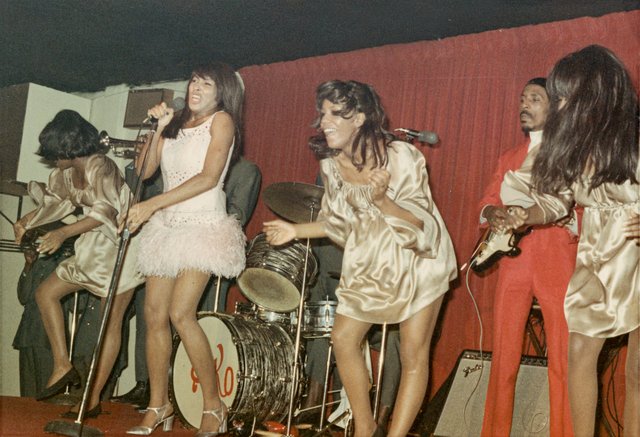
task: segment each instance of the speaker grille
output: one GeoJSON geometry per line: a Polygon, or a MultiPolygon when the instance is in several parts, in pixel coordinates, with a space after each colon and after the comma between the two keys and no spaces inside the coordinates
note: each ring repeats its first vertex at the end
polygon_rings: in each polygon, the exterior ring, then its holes
{"type": "MultiPolygon", "coordinates": [[[[464,351],[459,358],[445,402],[433,436],[479,436],[481,431],[488,382],[491,363],[491,353],[481,354],[477,351],[464,351]]],[[[536,436],[541,437],[549,435],[549,403],[546,358],[524,356],[521,362],[516,384],[511,436],[516,437],[536,436]]]]}
{"type": "Polygon", "coordinates": [[[129,92],[125,114],[123,126],[131,128],[138,128],[146,117],[148,109],[162,102],[169,103],[173,100],[174,91],[169,89],[145,89],[141,90],[130,90],[129,92]]]}
{"type": "Polygon", "coordinates": [[[0,89],[0,101],[2,101],[2,105],[0,105],[0,150],[2,150],[2,159],[0,159],[0,180],[5,181],[17,180],[18,166],[23,135],[23,127],[25,119],[27,100],[29,88],[29,84],[21,84],[0,89]]]}

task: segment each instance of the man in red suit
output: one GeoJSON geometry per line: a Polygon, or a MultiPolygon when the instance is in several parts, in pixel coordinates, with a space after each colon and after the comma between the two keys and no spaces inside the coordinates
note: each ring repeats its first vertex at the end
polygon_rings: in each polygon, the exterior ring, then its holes
{"type": "MultiPolygon", "coordinates": [[[[499,261],[498,278],[494,300],[493,347],[490,376],[486,398],[482,435],[488,437],[509,436],[511,430],[516,380],[520,364],[526,323],[534,296],[539,303],[543,316],[547,347],[550,408],[550,436],[566,437],[573,436],[567,392],[567,356],[568,330],[564,314],[564,299],[567,286],[574,269],[577,247],[576,222],[573,218],[551,225],[534,227],[531,233],[520,241],[521,254],[513,258],[505,257],[499,261]]],[[[512,199],[505,199],[500,197],[500,185],[506,172],[520,167],[528,153],[540,144],[549,105],[544,78],[536,78],[529,81],[524,88],[520,97],[520,124],[527,137],[525,143],[509,150],[500,157],[498,166],[480,204],[481,209],[480,220],[483,225],[498,223],[503,219],[502,212],[490,205],[508,205],[512,199]]]]}

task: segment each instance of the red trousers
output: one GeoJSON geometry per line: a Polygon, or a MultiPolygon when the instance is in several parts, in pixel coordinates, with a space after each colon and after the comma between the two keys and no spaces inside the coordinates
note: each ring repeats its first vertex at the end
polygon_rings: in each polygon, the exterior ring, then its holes
{"type": "Polygon", "coordinates": [[[573,435],[568,398],[567,374],[568,344],[568,330],[564,314],[564,299],[567,286],[574,269],[577,245],[569,235],[566,229],[550,226],[535,229],[521,241],[522,254],[514,258],[504,258],[499,261],[498,278],[494,303],[493,349],[489,382],[486,398],[482,436],[491,437],[509,436],[512,422],[516,380],[521,359],[526,324],[534,296],[538,299],[542,311],[547,349],[550,410],[550,436],[569,437],[573,435]]]}

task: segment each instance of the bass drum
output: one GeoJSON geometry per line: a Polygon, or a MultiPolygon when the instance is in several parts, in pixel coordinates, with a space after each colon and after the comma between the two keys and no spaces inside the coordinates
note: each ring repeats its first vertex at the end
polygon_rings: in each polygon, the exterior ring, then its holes
{"type": "MultiPolygon", "coordinates": [[[[218,384],[221,398],[229,409],[229,420],[239,420],[249,424],[255,418],[258,423],[268,420],[282,421],[288,412],[292,380],[291,372],[294,356],[294,348],[291,338],[280,326],[235,316],[216,313],[200,313],[198,321],[210,342],[214,358],[218,384]]],[[[196,428],[200,426],[203,407],[202,393],[198,379],[180,339],[176,334],[172,353],[169,384],[170,398],[178,415],[184,423],[196,428]]]]}

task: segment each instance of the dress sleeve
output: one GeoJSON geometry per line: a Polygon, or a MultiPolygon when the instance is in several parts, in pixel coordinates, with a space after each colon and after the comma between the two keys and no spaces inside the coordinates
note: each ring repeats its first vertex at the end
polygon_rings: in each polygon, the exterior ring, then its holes
{"type": "Polygon", "coordinates": [[[48,185],[46,186],[40,182],[32,181],[28,184],[28,191],[30,196],[37,205],[36,212],[26,225],[26,229],[31,229],[62,219],[75,211],[76,207],[70,200],[68,188],[65,183],[65,177],[63,171],[59,169],[54,169],[49,177],[48,185]]]}
{"type": "Polygon", "coordinates": [[[92,160],[92,165],[88,165],[86,171],[86,176],[92,192],[91,195],[92,201],[87,202],[85,209],[85,215],[103,223],[102,229],[108,237],[115,241],[117,238],[117,231],[119,214],[126,210],[129,201],[130,191],[118,169],[114,162],[105,156],[101,156],[97,159],[92,160]]]}
{"type": "Polygon", "coordinates": [[[541,193],[534,189],[532,185],[532,172],[533,164],[537,155],[537,151],[528,154],[520,169],[508,171],[505,175],[501,187],[501,197],[512,199],[509,204],[521,206],[526,208],[536,204],[541,208],[544,214],[544,223],[552,223],[566,216],[570,213],[574,200],[573,192],[569,187],[559,192],[557,196],[541,193]]]}
{"type": "Polygon", "coordinates": [[[394,142],[389,152],[389,161],[391,177],[387,195],[401,207],[409,211],[423,222],[422,229],[400,218],[389,215],[384,215],[384,219],[389,227],[397,243],[404,248],[413,250],[420,256],[428,258],[435,258],[438,253],[442,230],[436,215],[439,215],[431,196],[425,159],[421,152],[407,143],[394,142]]]}
{"type": "Polygon", "coordinates": [[[332,171],[330,158],[320,161],[320,173],[325,191],[321,203],[321,209],[318,215],[318,220],[323,222],[325,231],[330,239],[341,247],[345,246],[348,237],[351,232],[351,224],[352,220],[349,220],[350,210],[344,199],[336,194],[340,189],[340,182],[332,171]]]}
{"type": "Polygon", "coordinates": [[[478,212],[479,222],[482,228],[488,226],[488,222],[482,215],[485,208],[490,205],[504,205],[504,200],[500,197],[501,189],[501,185],[504,179],[504,176],[507,171],[519,168],[526,157],[526,146],[521,146],[510,149],[499,157],[496,169],[492,175],[491,179],[484,191],[483,196],[479,203],[478,212]]]}

